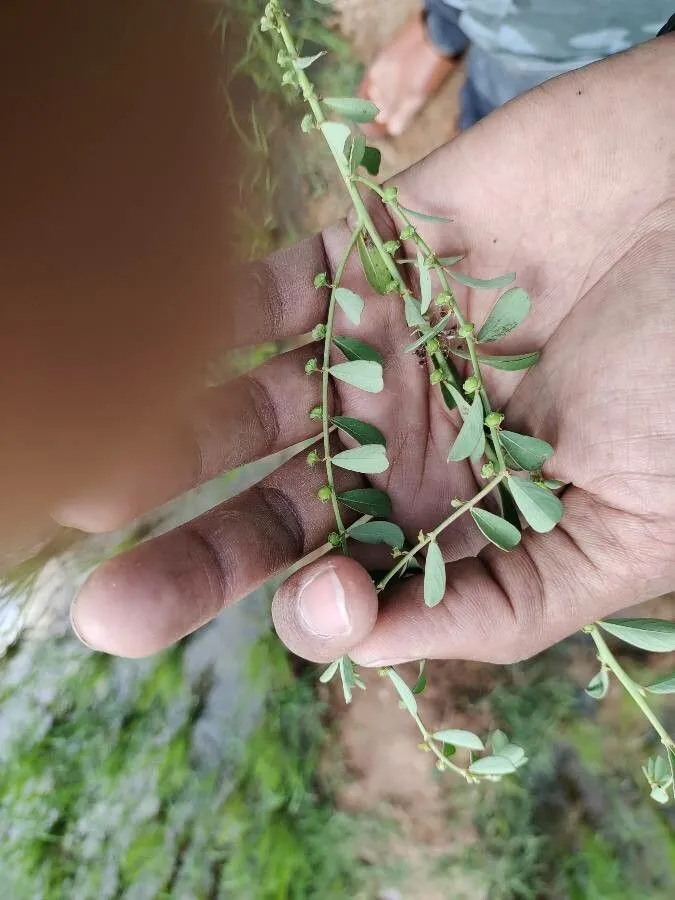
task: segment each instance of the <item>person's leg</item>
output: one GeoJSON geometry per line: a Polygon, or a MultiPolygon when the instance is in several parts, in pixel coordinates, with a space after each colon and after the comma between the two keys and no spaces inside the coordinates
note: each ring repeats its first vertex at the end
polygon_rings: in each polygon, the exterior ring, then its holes
{"type": "Polygon", "coordinates": [[[378,119],[365,131],[395,135],[401,134],[444,81],[466,48],[468,41],[458,25],[458,11],[439,0],[426,0],[424,11],[404,25],[394,36],[392,40],[378,55],[368,70],[361,85],[360,95],[372,99],[380,109],[378,119]]]}

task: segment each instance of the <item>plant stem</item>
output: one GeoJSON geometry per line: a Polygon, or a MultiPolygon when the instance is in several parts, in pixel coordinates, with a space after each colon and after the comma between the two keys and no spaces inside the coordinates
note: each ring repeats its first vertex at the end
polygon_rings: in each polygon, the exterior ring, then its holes
{"type": "Polygon", "coordinates": [[[596,623],[583,628],[585,632],[592,638],[597,650],[598,658],[602,665],[612,672],[642,712],[656,732],[668,754],[675,752],[675,743],[666,730],[643,696],[643,689],[627,674],[609,648],[596,623]]]}
{"type": "Polygon", "coordinates": [[[401,557],[396,565],[384,576],[376,586],[378,592],[382,591],[392,578],[422,549],[437,538],[442,531],[475,506],[496,488],[506,476],[506,472],[500,472],[491,479],[472,499],[467,501],[450,515],[431,531],[410,550],[401,557]]]}
{"type": "Polygon", "coordinates": [[[335,489],[332,462],[330,452],[330,438],[331,428],[328,405],[328,401],[330,374],[330,352],[332,343],[334,319],[336,304],[336,291],[339,285],[350,254],[355,245],[359,232],[358,227],[353,233],[347,245],[333,277],[326,321],[326,332],[324,340],[324,347],[322,373],[322,391],[321,395],[324,460],[327,484],[331,492],[331,501],[335,517],[337,529],[344,546],[345,542],[345,530],[335,489]]]}

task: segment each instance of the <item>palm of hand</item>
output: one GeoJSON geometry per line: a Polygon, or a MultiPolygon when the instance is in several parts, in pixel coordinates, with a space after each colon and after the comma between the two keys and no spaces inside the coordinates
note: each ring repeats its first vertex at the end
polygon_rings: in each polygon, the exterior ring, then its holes
{"type": "MultiPolygon", "coordinates": [[[[542,349],[541,363],[527,374],[484,371],[493,405],[505,411],[508,427],[544,438],[556,448],[547,473],[568,483],[563,524],[550,535],[527,534],[520,548],[507,556],[491,547],[479,554],[481,538],[465,520],[447,533],[445,557],[453,561],[445,603],[433,611],[424,607],[417,578],[401,584],[374,622],[374,600],[351,561],[337,560],[350,591],[350,630],[309,634],[298,619],[296,582],[278,596],[276,621],[287,644],[310,658],[329,659],[348,649],[362,663],[439,656],[508,660],[532,653],[589,621],[672,585],[672,546],[675,539],[675,485],[668,466],[675,446],[675,386],[674,311],[667,292],[675,241],[675,209],[668,199],[669,170],[654,145],[655,125],[638,121],[651,113],[637,109],[627,133],[622,104],[596,101],[592,111],[605,125],[599,129],[574,97],[587,89],[588,72],[520,101],[496,115],[398,180],[404,205],[454,217],[457,225],[425,227],[425,238],[440,256],[469,250],[464,270],[487,276],[513,269],[532,295],[534,308],[528,320],[498,346],[503,353],[542,349]],[[563,102],[570,110],[562,137],[553,111],[563,102]]],[[[374,398],[340,385],[337,400],[342,412],[373,423],[387,435],[390,470],[373,480],[393,498],[394,516],[412,537],[446,516],[452,497],[475,494],[476,480],[470,468],[445,462],[456,426],[414,355],[401,352],[410,339],[399,304],[390,296],[368,298],[359,338],[375,345],[385,357],[385,392],[374,398]]],[[[197,612],[175,611],[137,641],[146,653],[200,623],[295,553],[311,550],[331,528],[329,517],[316,515],[313,480],[296,465],[267,485],[267,516],[273,491],[293,498],[303,537],[280,552],[258,512],[253,527],[239,507],[193,530],[208,544],[208,552],[178,536],[161,546],[146,545],[134,566],[162,580],[154,601],[176,607],[176,583],[199,601],[197,612]],[[224,528],[224,520],[238,520],[238,534],[224,528]],[[230,547],[214,551],[214,534],[230,547]]],[[[476,294],[458,298],[474,322],[482,322],[494,297],[476,294]]],[[[343,225],[325,234],[325,254],[334,269],[348,233],[343,225]]],[[[286,270],[309,282],[316,270],[316,248],[286,270]]],[[[122,562],[108,576],[129,587],[129,564],[122,562]]],[[[301,406],[307,389],[294,380],[283,386],[301,406]]],[[[94,583],[99,621],[107,580],[94,583]]],[[[352,267],[344,284],[363,290],[352,267]]],[[[627,63],[620,59],[604,65],[606,71],[627,63]]],[[[343,319],[336,330],[347,333],[343,319]]],[[[279,523],[278,505],[271,518],[279,523]]]]}

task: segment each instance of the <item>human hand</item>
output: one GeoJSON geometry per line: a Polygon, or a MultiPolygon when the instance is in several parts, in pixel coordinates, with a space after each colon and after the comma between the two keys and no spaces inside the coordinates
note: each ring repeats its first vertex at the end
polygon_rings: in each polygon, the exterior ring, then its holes
{"type": "MultiPolygon", "coordinates": [[[[464,519],[445,533],[444,554],[449,564],[447,596],[434,610],[425,607],[419,578],[397,584],[379,606],[370,578],[356,560],[333,555],[296,574],[278,592],[273,609],[278,632],[292,650],[312,659],[326,661],[347,652],[362,664],[449,657],[505,662],[533,654],[589,621],[672,587],[675,582],[675,484],[671,464],[675,447],[675,310],[669,296],[675,276],[674,104],[675,57],[672,39],[661,40],[550,83],[499,111],[395,181],[405,206],[453,216],[455,224],[426,226],[423,235],[440,255],[465,252],[467,270],[482,276],[513,269],[534,300],[531,317],[499,346],[505,352],[541,349],[541,362],[527,374],[486,371],[489,393],[511,427],[546,439],[556,448],[545,474],[568,483],[563,523],[547,536],[528,532],[510,555],[484,545],[478,532],[464,519]]],[[[106,564],[92,576],[77,602],[74,619],[83,637],[95,647],[126,655],[148,654],[184,635],[324,541],[332,525],[331,509],[315,500],[323,473],[296,457],[254,489],[185,526],[106,564]]],[[[457,427],[413,355],[401,353],[410,337],[395,298],[369,296],[354,266],[344,281],[368,299],[359,335],[384,354],[385,391],[374,398],[340,385],[335,402],[343,411],[373,423],[387,435],[390,470],[372,480],[390,493],[394,518],[411,537],[446,516],[452,498],[475,492],[473,471],[445,463],[457,427]]],[[[146,505],[216,472],[293,444],[316,431],[306,413],[318,400],[318,381],[303,374],[307,350],[281,356],[228,388],[210,395],[209,408],[187,442],[166,451],[161,473],[147,471],[146,505]]],[[[324,317],[325,299],[310,286],[314,273],[335,266],[349,231],[340,225],[314,241],[274,258],[241,310],[241,343],[305,332],[324,317]]],[[[106,497],[70,512],[74,524],[114,525],[140,511],[132,505],[113,505],[106,497]]],[[[473,320],[481,323],[494,297],[476,293],[459,298],[473,320]]],[[[357,475],[339,486],[358,486],[357,475]]],[[[338,330],[350,333],[341,317],[338,330]]]]}

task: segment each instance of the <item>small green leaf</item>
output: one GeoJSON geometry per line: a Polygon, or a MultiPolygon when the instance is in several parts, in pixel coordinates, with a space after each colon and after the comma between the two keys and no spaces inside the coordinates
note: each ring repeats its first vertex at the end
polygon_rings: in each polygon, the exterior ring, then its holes
{"type": "Polygon", "coordinates": [[[664,756],[660,755],[654,758],[653,772],[654,780],[660,783],[667,782],[670,778],[670,768],[667,760],[664,756]]]}
{"type": "Polygon", "coordinates": [[[602,668],[591,680],[585,689],[585,693],[594,699],[600,700],[605,697],[609,689],[609,676],[606,669],[602,668]]]}
{"type": "Polygon", "coordinates": [[[380,393],[383,389],[382,367],[380,363],[368,360],[357,360],[348,362],[335,364],[328,369],[332,375],[339,380],[370,393],[380,393]]]}
{"type": "Polygon", "coordinates": [[[339,115],[356,123],[367,123],[373,121],[379,112],[378,108],[372,101],[363,99],[347,97],[325,97],[322,102],[339,115]]]}
{"type": "Polygon", "coordinates": [[[486,510],[474,507],[471,511],[472,517],[482,534],[491,542],[504,551],[510,551],[518,545],[521,539],[520,531],[503,518],[486,510]]]}
{"type": "Polygon", "coordinates": [[[349,127],[343,124],[334,122],[323,122],[320,127],[331,150],[335,156],[347,162],[345,154],[345,145],[352,135],[349,127]]]}
{"type": "Polygon", "coordinates": [[[522,527],[519,517],[517,508],[513,499],[509,491],[504,482],[500,482],[498,488],[501,506],[502,517],[520,532],[522,527]]]}
{"type": "Polygon", "coordinates": [[[424,570],[424,598],[425,604],[429,607],[435,607],[444,597],[446,585],[446,570],[444,561],[439,547],[434,539],[428,546],[424,570]]]}
{"type": "Polygon", "coordinates": [[[471,405],[465,398],[461,392],[453,385],[444,383],[454,402],[463,419],[466,419],[471,409],[471,405]]]}
{"type": "Polygon", "coordinates": [[[392,667],[387,667],[385,670],[388,676],[395,688],[403,704],[410,714],[414,716],[417,714],[417,702],[411,690],[398,673],[392,667]]]}
{"type": "Polygon", "coordinates": [[[362,543],[375,544],[383,543],[393,548],[402,548],[405,543],[405,535],[399,526],[391,522],[385,521],[373,521],[353,526],[348,532],[350,538],[362,543]]]}
{"type": "MultiPolygon", "coordinates": [[[[511,355],[490,355],[478,354],[478,359],[480,363],[498,369],[508,371],[517,371],[530,368],[535,365],[539,357],[539,352],[535,351],[530,353],[511,355]]],[[[471,360],[469,352],[459,348],[453,348],[451,352],[462,359],[471,360]]]]}
{"type": "Polygon", "coordinates": [[[409,295],[406,295],[404,305],[406,324],[412,328],[427,328],[428,324],[421,314],[419,302],[409,295]]]}
{"type": "Polygon", "coordinates": [[[661,786],[655,785],[651,790],[650,797],[656,802],[662,805],[668,804],[670,798],[668,792],[665,788],[661,786]]]}
{"type": "Polygon", "coordinates": [[[342,451],[331,457],[332,464],[343,469],[363,474],[380,474],[388,469],[389,465],[384,446],[377,444],[364,445],[342,451]]]}
{"type": "Polygon", "coordinates": [[[405,348],[405,352],[410,352],[415,350],[419,347],[431,340],[444,330],[445,327],[452,317],[452,315],[448,314],[441,319],[437,324],[420,336],[417,340],[407,347],[405,348]]]}
{"type": "Polygon", "coordinates": [[[443,267],[447,267],[452,266],[464,259],[464,255],[456,255],[458,256],[444,257],[437,258],[437,262],[443,267]]]}
{"type": "Polygon", "coordinates": [[[293,63],[296,70],[305,70],[321,57],[325,55],[327,51],[324,50],[319,52],[312,56],[304,57],[300,57],[294,60],[293,63]]]}
{"type": "Polygon", "coordinates": [[[508,743],[507,745],[502,747],[499,755],[505,757],[511,761],[516,768],[519,768],[524,765],[527,761],[525,750],[521,747],[512,743],[508,743]]]}
{"type": "Polygon", "coordinates": [[[425,674],[426,661],[422,660],[420,663],[418,677],[416,683],[412,689],[413,694],[417,696],[423,693],[427,685],[427,680],[425,674]]]}
{"type": "Polygon", "coordinates": [[[468,413],[464,419],[463,424],[449,452],[448,461],[457,462],[466,459],[472,454],[483,433],[483,424],[484,412],[480,395],[476,393],[468,413]]]}
{"type": "Polygon", "coordinates": [[[358,133],[351,137],[348,153],[347,152],[349,169],[352,174],[355,174],[362,162],[366,147],[366,140],[364,134],[358,133]]]}
{"type": "Polygon", "coordinates": [[[496,341],[518,326],[525,318],[531,307],[529,296],[522,288],[511,288],[502,294],[496,302],[476,337],[477,342],[486,343],[496,341]]]}
{"type": "Polygon", "coordinates": [[[461,284],[476,289],[494,289],[506,286],[512,283],[515,279],[515,273],[509,273],[489,279],[476,278],[456,271],[457,270],[448,269],[451,278],[461,284]]]}
{"type": "Polygon", "coordinates": [[[343,353],[349,361],[355,361],[362,360],[374,362],[382,365],[383,361],[379,352],[370,346],[355,338],[333,335],[333,342],[343,353]]]}
{"type": "Polygon", "coordinates": [[[360,324],[361,317],[364,307],[364,301],[358,294],[344,287],[338,287],[335,291],[335,299],[337,303],[351,322],[356,325],[360,324]]]}
{"type": "Polygon", "coordinates": [[[387,494],[380,490],[371,488],[364,488],[362,489],[355,489],[338,494],[338,500],[351,509],[359,513],[379,517],[385,517],[391,515],[391,502],[387,494]]]}
{"type": "Polygon", "coordinates": [[[482,457],[485,453],[486,445],[486,439],[484,429],[481,429],[479,440],[470,456],[470,461],[475,464],[479,462],[482,457]]]}
{"type": "Polygon", "coordinates": [[[517,465],[526,470],[540,471],[545,462],[553,455],[553,448],[545,441],[529,436],[509,431],[500,431],[499,436],[500,443],[517,465]]]}
{"type": "Polygon", "coordinates": [[[447,223],[453,221],[447,217],[428,214],[417,211],[401,206],[400,209],[408,215],[423,221],[443,223],[447,223]]]}
{"type": "Polygon", "coordinates": [[[545,533],[553,529],[563,516],[563,505],[557,497],[545,488],[538,485],[533,482],[509,476],[507,482],[509,489],[518,508],[529,525],[537,532],[545,533]]]}
{"type": "Polygon", "coordinates": [[[380,295],[385,295],[393,276],[379,251],[372,243],[369,237],[366,241],[362,231],[357,238],[357,247],[364,274],[369,285],[380,295]]]}
{"type": "Polygon", "coordinates": [[[499,755],[504,748],[508,746],[510,742],[507,736],[503,731],[497,729],[489,735],[488,742],[492,750],[493,755],[499,755]]]}
{"type": "Polygon", "coordinates": [[[378,429],[371,425],[350,417],[334,416],[331,420],[337,427],[355,440],[360,444],[381,444],[386,447],[386,440],[383,434],[378,429]]]}
{"type": "Polygon", "coordinates": [[[379,172],[381,163],[381,151],[374,147],[366,146],[361,162],[362,165],[370,175],[377,176],[379,172]]]}
{"type": "Polygon", "coordinates": [[[351,660],[348,656],[344,656],[339,659],[339,668],[342,682],[344,698],[346,703],[350,704],[352,700],[352,694],[353,688],[359,685],[358,681],[355,674],[353,664],[351,660]]]}
{"type": "Polygon", "coordinates": [[[675,652],[675,622],[649,618],[622,618],[603,620],[597,622],[603,629],[626,643],[644,650],[655,652],[675,652]]]}
{"type": "Polygon", "coordinates": [[[333,662],[324,670],[319,679],[321,683],[327,683],[333,678],[337,671],[340,666],[340,659],[338,659],[333,662]]]}
{"type": "Polygon", "coordinates": [[[516,773],[516,766],[508,757],[496,755],[494,756],[489,756],[473,761],[469,767],[468,771],[477,775],[501,776],[516,773]]]}
{"type": "Polygon", "coordinates": [[[457,405],[453,396],[444,382],[440,383],[441,392],[442,396],[447,409],[451,410],[455,409],[457,405]]]}
{"type": "Polygon", "coordinates": [[[668,694],[675,693],[675,672],[646,687],[649,692],[656,694],[668,694]]]}
{"type": "Polygon", "coordinates": [[[472,732],[459,729],[445,729],[434,733],[433,738],[445,743],[475,751],[484,751],[485,747],[480,738],[472,732]]]}
{"type": "Polygon", "coordinates": [[[424,264],[424,258],[418,250],[417,259],[417,263],[420,285],[420,291],[421,305],[420,310],[422,315],[426,314],[431,304],[432,298],[432,291],[431,278],[429,270],[424,264]]]}

